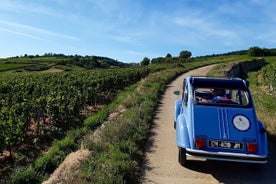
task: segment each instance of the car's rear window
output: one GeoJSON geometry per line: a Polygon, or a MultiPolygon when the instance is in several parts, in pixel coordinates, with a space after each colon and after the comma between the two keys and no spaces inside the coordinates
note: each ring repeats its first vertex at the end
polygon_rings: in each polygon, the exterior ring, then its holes
{"type": "Polygon", "coordinates": [[[248,92],[240,89],[219,88],[195,88],[194,90],[194,94],[193,99],[194,97],[194,102],[198,104],[215,105],[235,106],[248,106],[250,102],[249,101],[249,96],[248,92]]]}

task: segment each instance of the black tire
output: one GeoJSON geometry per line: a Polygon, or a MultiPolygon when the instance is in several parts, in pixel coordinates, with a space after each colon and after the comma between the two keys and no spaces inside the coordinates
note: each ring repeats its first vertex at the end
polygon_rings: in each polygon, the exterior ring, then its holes
{"type": "Polygon", "coordinates": [[[176,129],[176,122],[174,120],[174,129],[176,129]]]}
{"type": "Polygon", "coordinates": [[[181,165],[184,166],[187,164],[186,161],[187,163],[186,150],[187,149],[179,147],[178,160],[181,165]]]}

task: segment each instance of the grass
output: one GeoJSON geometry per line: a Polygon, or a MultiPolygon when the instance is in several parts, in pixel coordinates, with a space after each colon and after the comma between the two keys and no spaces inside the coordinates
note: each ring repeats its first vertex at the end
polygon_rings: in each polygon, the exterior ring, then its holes
{"type": "Polygon", "coordinates": [[[229,64],[230,63],[222,63],[224,64],[220,64],[216,66],[212,69],[211,68],[211,72],[210,70],[207,75],[210,76],[220,76],[224,75],[224,74],[225,67],[226,69],[229,64]]]}
{"type": "Polygon", "coordinates": [[[247,55],[227,55],[223,56],[216,56],[212,57],[212,56],[209,57],[195,58],[196,61],[203,62],[201,61],[208,62],[220,62],[224,63],[235,62],[239,62],[247,60],[251,60],[255,58],[256,57],[252,57],[247,55]]]}
{"type": "Polygon", "coordinates": [[[269,94],[258,87],[254,86],[254,88],[252,85],[252,93],[254,100],[257,113],[259,119],[263,122],[266,129],[270,138],[274,143],[276,146],[276,126],[275,122],[276,112],[276,104],[274,103],[272,103],[276,101],[276,96],[272,95],[269,95],[269,94]]]}
{"type": "Polygon", "coordinates": [[[276,146],[276,126],[275,122],[276,112],[276,103],[274,103],[276,100],[276,96],[275,91],[270,91],[269,89],[269,85],[275,83],[275,78],[273,78],[273,75],[265,77],[264,76],[266,70],[266,76],[268,74],[267,73],[273,71],[275,72],[276,70],[275,66],[276,62],[276,57],[269,57],[265,59],[267,63],[267,65],[260,70],[255,72],[250,72],[248,76],[248,79],[250,83],[250,87],[255,104],[255,107],[257,112],[258,118],[262,121],[265,126],[268,133],[269,138],[276,146]]]}

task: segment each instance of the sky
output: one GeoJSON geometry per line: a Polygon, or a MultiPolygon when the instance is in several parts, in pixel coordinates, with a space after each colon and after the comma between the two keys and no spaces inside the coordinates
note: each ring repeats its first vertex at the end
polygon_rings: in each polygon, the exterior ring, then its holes
{"type": "Polygon", "coordinates": [[[109,57],[127,63],[140,63],[145,56],[150,59],[158,57],[164,57],[168,54],[178,56],[181,51],[186,50],[191,52],[193,57],[214,54],[218,54],[247,49],[254,46],[262,48],[276,48],[276,18],[275,13],[276,1],[272,0],[0,0],[0,58],[28,55],[43,55],[47,53],[53,53],[69,55],[90,55],[109,57]]]}

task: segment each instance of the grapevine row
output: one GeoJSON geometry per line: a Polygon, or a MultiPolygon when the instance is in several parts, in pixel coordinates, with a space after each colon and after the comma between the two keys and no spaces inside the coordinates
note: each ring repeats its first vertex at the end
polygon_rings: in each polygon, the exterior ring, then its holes
{"type": "Polygon", "coordinates": [[[12,148],[31,136],[36,138],[41,136],[57,134],[57,135],[64,134],[65,131],[81,124],[81,113],[88,104],[93,104],[99,94],[104,94],[111,90],[119,90],[127,86],[136,82],[147,75],[154,70],[155,71],[162,70],[162,67],[133,67],[131,68],[122,68],[103,70],[97,70],[77,71],[47,74],[37,73],[16,73],[0,75],[0,154],[7,149],[12,156],[12,148]],[[36,129],[29,129],[34,125],[36,129]]]}

